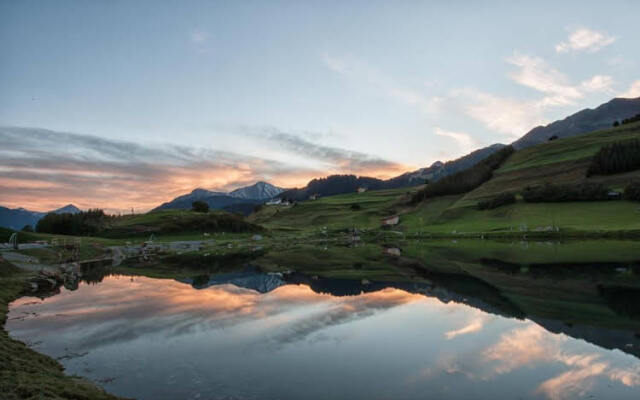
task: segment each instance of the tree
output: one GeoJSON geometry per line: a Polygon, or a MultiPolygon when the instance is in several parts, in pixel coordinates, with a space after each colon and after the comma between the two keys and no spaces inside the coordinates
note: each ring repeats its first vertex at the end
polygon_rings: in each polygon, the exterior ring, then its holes
{"type": "Polygon", "coordinates": [[[192,211],[203,213],[207,213],[209,210],[209,204],[203,201],[194,201],[192,204],[192,211]]]}
{"type": "Polygon", "coordinates": [[[620,125],[619,121],[615,120],[617,121],[614,121],[613,126],[614,127],[618,127],[620,125]]]}
{"type": "Polygon", "coordinates": [[[32,226],[28,224],[24,226],[21,230],[21,231],[26,232],[32,232],[34,231],[32,226]]]}

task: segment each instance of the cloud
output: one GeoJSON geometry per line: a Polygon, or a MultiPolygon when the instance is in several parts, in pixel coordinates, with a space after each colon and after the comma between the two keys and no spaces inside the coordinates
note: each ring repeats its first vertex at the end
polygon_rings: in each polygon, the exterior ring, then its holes
{"type": "Polygon", "coordinates": [[[208,31],[200,28],[196,28],[198,29],[193,29],[188,33],[188,37],[195,49],[199,53],[203,53],[207,52],[210,39],[210,35],[208,31]]]}
{"type": "Polygon", "coordinates": [[[586,92],[597,92],[610,90],[613,81],[611,77],[604,75],[596,75],[578,85],[571,85],[565,75],[549,66],[547,62],[541,58],[516,53],[507,59],[507,62],[519,68],[510,74],[511,79],[520,84],[546,94],[540,101],[543,106],[553,106],[574,104],[576,100],[583,98],[586,92]]]}
{"type": "Polygon", "coordinates": [[[434,113],[437,109],[439,99],[436,97],[430,97],[421,91],[413,89],[401,84],[394,79],[369,65],[367,63],[353,57],[347,57],[339,58],[324,52],[322,59],[325,65],[332,71],[340,74],[354,81],[366,86],[377,90],[390,98],[407,105],[418,108],[422,112],[428,114],[434,113]]]}
{"type": "Polygon", "coordinates": [[[615,42],[616,38],[607,34],[584,28],[581,28],[571,33],[566,41],[563,41],[556,45],[556,52],[560,53],[564,53],[572,51],[579,52],[579,51],[596,52],[605,47],[615,42]]]}
{"type": "Polygon", "coordinates": [[[364,154],[332,147],[316,145],[294,135],[275,130],[267,138],[290,154],[297,153],[309,158],[322,161],[319,166],[302,167],[263,157],[255,157],[210,149],[166,144],[146,145],[125,141],[110,140],[92,136],[33,128],[0,127],[0,191],[3,195],[3,205],[45,211],[72,202],[82,208],[101,207],[113,212],[128,210],[133,207],[141,211],[149,209],[197,187],[226,190],[263,180],[285,187],[299,186],[318,176],[326,175],[327,171],[381,175],[406,171],[402,165],[364,154]]]}
{"type": "Polygon", "coordinates": [[[640,385],[640,370],[637,365],[630,368],[625,365],[617,366],[613,365],[613,360],[603,358],[601,352],[597,352],[590,348],[588,352],[578,353],[565,345],[568,339],[565,335],[552,334],[546,331],[542,327],[529,322],[526,326],[514,329],[502,335],[497,343],[489,347],[481,353],[484,360],[493,363],[493,369],[489,369],[489,374],[483,378],[488,379],[495,375],[507,374],[517,369],[532,366],[543,363],[555,363],[563,366],[566,370],[558,375],[542,382],[538,387],[536,391],[544,394],[552,400],[570,399],[584,396],[593,385],[596,378],[600,377],[619,382],[626,386],[633,387],[640,385]]]}
{"type": "Polygon", "coordinates": [[[471,151],[478,147],[478,143],[473,137],[468,134],[460,132],[447,131],[440,128],[436,126],[434,133],[439,136],[447,137],[453,139],[457,143],[461,150],[465,151],[471,151]]]}
{"type": "Polygon", "coordinates": [[[630,86],[628,90],[618,95],[617,97],[626,98],[635,98],[640,97],[640,80],[635,80],[630,86]]]}
{"type": "MultiPolygon", "coordinates": [[[[236,132],[255,138],[261,139],[284,150],[307,159],[312,159],[322,162],[327,170],[336,172],[340,171],[361,174],[366,174],[381,177],[389,177],[406,171],[408,166],[364,153],[314,143],[300,135],[282,131],[275,128],[246,128],[241,128],[236,132]]],[[[319,137],[319,135],[312,133],[305,136],[319,137]]]]}
{"type": "Polygon", "coordinates": [[[548,119],[544,117],[543,109],[537,101],[530,101],[498,96],[469,88],[453,90],[450,97],[461,110],[461,112],[482,123],[489,129],[498,133],[505,135],[509,138],[516,139],[534,127],[546,123],[548,119]]]}
{"type": "Polygon", "coordinates": [[[483,329],[485,321],[487,318],[483,315],[479,315],[466,324],[464,327],[458,329],[445,332],[444,335],[447,340],[450,340],[460,336],[481,331],[483,329]]]}

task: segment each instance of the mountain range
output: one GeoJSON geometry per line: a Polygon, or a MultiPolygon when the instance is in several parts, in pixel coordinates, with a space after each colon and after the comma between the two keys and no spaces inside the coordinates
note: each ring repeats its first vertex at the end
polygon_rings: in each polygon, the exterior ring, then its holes
{"type": "Polygon", "coordinates": [[[534,128],[512,144],[517,149],[521,149],[548,141],[551,137],[564,138],[584,134],[598,130],[611,127],[614,121],[619,121],[640,114],[640,97],[638,98],[615,98],[608,102],[601,105],[594,109],[584,109],[561,120],[556,121],[545,126],[539,126],[534,128]]]}
{"type": "Polygon", "coordinates": [[[235,213],[248,214],[252,211],[255,205],[264,203],[268,200],[273,198],[285,190],[265,182],[258,182],[253,185],[240,188],[228,193],[224,192],[212,191],[200,188],[195,189],[191,193],[180,196],[155,208],[154,210],[177,209],[191,209],[193,201],[204,201],[213,209],[219,209],[235,213]]]}
{"type": "MultiPolygon", "coordinates": [[[[282,193],[277,197],[300,201],[307,199],[312,195],[327,196],[345,193],[354,192],[360,187],[364,187],[370,190],[389,189],[408,186],[414,186],[422,184],[426,181],[433,182],[447,176],[471,167],[506,145],[494,144],[475,151],[457,159],[445,163],[437,161],[428,167],[406,173],[394,178],[383,180],[367,177],[357,177],[353,175],[335,175],[324,178],[312,180],[303,188],[289,190],[282,193]]],[[[640,113],[640,98],[615,98],[610,101],[601,105],[594,109],[584,109],[563,119],[544,126],[539,126],[527,132],[524,136],[512,143],[515,149],[520,149],[546,142],[551,139],[564,138],[584,134],[612,126],[613,122],[634,116],[640,113]]]]}
{"type": "Polygon", "coordinates": [[[75,214],[80,212],[82,210],[71,204],[65,206],[55,210],[47,212],[40,212],[27,210],[23,208],[10,209],[10,208],[0,206],[0,226],[17,230],[21,229],[27,225],[29,225],[34,228],[39,220],[47,214],[52,213],[60,214],[65,213],[75,214]]]}
{"type": "MultiPolygon", "coordinates": [[[[255,206],[276,197],[299,201],[308,199],[312,195],[328,196],[353,192],[361,188],[371,190],[390,189],[424,184],[426,181],[433,182],[447,176],[471,167],[503,147],[505,144],[495,144],[476,150],[455,160],[446,162],[436,161],[432,165],[385,180],[369,177],[350,175],[335,175],[311,180],[305,187],[293,189],[283,189],[265,182],[261,182],[229,192],[219,192],[198,188],[187,194],[178,197],[155,208],[154,210],[173,209],[190,209],[194,201],[205,201],[211,208],[244,214],[250,214],[255,206]]],[[[585,109],[548,125],[536,127],[511,144],[517,149],[533,146],[553,139],[570,137],[610,127],[614,122],[640,114],[640,97],[631,99],[627,98],[616,98],[593,109],[585,109]]],[[[12,209],[0,207],[0,225],[14,229],[19,229],[26,225],[34,226],[46,213],[30,211],[22,208],[12,209]]],[[[80,212],[75,206],[69,205],[52,212],[80,212]]]]}
{"type": "Polygon", "coordinates": [[[291,189],[280,193],[277,197],[298,201],[307,200],[311,195],[328,196],[354,192],[361,188],[372,190],[390,189],[421,185],[427,181],[432,182],[470,167],[474,165],[505,146],[504,144],[493,144],[457,159],[446,162],[436,161],[431,166],[403,174],[397,177],[385,180],[369,177],[358,177],[354,175],[333,175],[323,178],[313,179],[303,188],[291,189]]]}

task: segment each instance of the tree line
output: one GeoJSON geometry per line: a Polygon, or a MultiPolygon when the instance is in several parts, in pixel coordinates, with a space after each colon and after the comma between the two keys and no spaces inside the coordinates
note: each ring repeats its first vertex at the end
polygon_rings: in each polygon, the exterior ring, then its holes
{"type": "Polygon", "coordinates": [[[605,175],[626,172],[640,169],[640,140],[636,139],[615,142],[604,146],[595,154],[587,171],[587,176],[598,175],[605,175]]]}
{"type": "Polygon", "coordinates": [[[511,146],[507,146],[492,154],[478,163],[464,170],[445,177],[427,186],[415,193],[412,197],[411,202],[415,204],[429,198],[440,196],[466,193],[478,187],[491,178],[495,169],[499,168],[506,159],[516,150],[511,146]]]}
{"type": "Polygon", "coordinates": [[[103,230],[111,216],[107,216],[102,209],[92,209],[80,212],[75,214],[65,213],[59,214],[53,213],[49,213],[39,220],[36,226],[36,231],[43,233],[59,234],[79,236],[95,234],[103,230]]]}
{"type": "Polygon", "coordinates": [[[640,121],[640,114],[638,114],[634,116],[629,118],[624,119],[621,121],[614,121],[613,126],[614,127],[618,127],[618,126],[626,124],[640,121]]]}

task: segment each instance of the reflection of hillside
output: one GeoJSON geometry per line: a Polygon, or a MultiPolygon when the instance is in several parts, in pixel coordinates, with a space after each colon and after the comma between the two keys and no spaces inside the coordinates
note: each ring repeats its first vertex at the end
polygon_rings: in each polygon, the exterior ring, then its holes
{"type": "Polygon", "coordinates": [[[548,331],[555,333],[560,333],[575,338],[582,339],[603,348],[610,349],[617,349],[640,358],[640,334],[632,331],[611,329],[581,324],[572,325],[556,320],[551,320],[530,316],[528,318],[544,328],[548,331]]]}
{"type": "MultiPolygon", "coordinates": [[[[640,306],[637,301],[640,297],[640,281],[635,278],[639,264],[632,262],[548,263],[533,263],[521,264],[494,259],[484,258],[475,263],[468,258],[464,261],[453,260],[459,273],[446,274],[448,278],[439,282],[443,286],[450,287],[472,279],[491,287],[510,304],[514,304],[526,317],[554,333],[562,333],[575,338],[579,338],[608,349],[618,349],[640,358],[640,306]]],[[[431,270],[442,270],[441,264],[431,266],[424,262],[414,260],[414,268],[420,268],[425,276],[441,275],[431,270]]]]}

